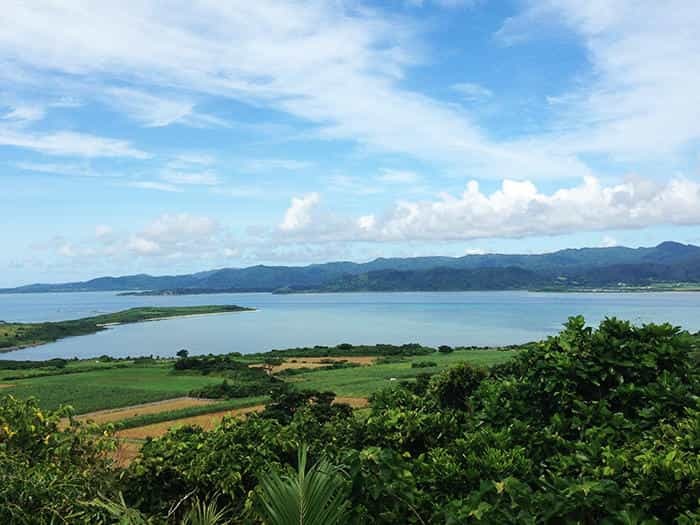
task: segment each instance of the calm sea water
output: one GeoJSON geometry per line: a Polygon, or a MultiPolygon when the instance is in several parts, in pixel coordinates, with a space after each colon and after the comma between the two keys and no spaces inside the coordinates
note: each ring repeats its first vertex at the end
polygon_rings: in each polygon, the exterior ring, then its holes
{"type": "Polygon", "coordinates": [[[0,320],[29,322],[70,319],[111,312],[137,306],[158,306],[232,304],[254,307],[259,311],[175,319],[119,326],[96,334],[65,339],[55,343],[4,354],[2,358],[22,359],[83,358],[105,354],[117,357],[144,355],[173,356],[179,349],[187,348],[192,354],[238,352],[247,353],[298,346],[333,345],[343,342],[358,343],[399,343],[417,342],[429,345],[499,345],[525,342],[556,333],[570,315],[583,314],[591,325],[608,316],[615,316],[639,323],[667,321],[693,331],[700,331],[700,293],[632,293],[616,294],[510,292],[495,292],[303,294],[299,295],[246,294],[226,294],[160,297],[121,297],[111,292],[0,295],[0,320]]]}

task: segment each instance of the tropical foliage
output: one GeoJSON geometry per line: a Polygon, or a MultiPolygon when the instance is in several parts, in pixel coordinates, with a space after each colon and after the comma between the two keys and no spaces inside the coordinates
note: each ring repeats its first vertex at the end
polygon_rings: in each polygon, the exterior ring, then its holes
{"type": "Polygon", "coordinates": [[[92,508],[81,502],[103,497],[112,501],[123,491],[123,512],[137,512],[151,523],[180,523],[195,504],[211,504],[211,495],[219,495],[214,510],[222,510],[223,523],[292,523],[303,508],[343,523],[405,524],[447,523],[516,524],[528,523],[635,524],[670,523],[688,525],[700,522],[700,381],[691,336],[669,325],[636,326],[610,318],[595,329],[586,326],[582,318],[572,318],[558,336],[528,347],[509,362],[486,370],[463,365],[382,391],[372,397],[370,408],[359,413],[331,404],[332,394],[279,391],[262,414],[242,420],[227,419],[214,431],[184,427],[145,444],[139,457],[124,471],[106,465],[100,438],[89,442],[83,429],[71,427],[64,432],[39,421],[35,405],[6,401],[0,409],[0,504],[5,522],[28,523],[43,512],[79,517],[92,508]]]}

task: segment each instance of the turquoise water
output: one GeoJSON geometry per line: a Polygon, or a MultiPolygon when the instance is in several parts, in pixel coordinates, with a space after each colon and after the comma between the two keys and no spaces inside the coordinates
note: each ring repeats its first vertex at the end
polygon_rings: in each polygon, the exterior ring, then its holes
{"type": "Polygon", "coordinates": [[[220,304],[235,304],[257,308],[258,311],[176,319],[120,326],[92,335],[69,338],[55,343],[4,354],[2,358],[22,359],[81,358],[105,354],[117,357],[148,355],[173,356],[180,348],[187,348],[192,354],[238,352],[246,353],[298,346],[333,345],[343,342],[358,343],[397,343],[417,342],[429,345],[500,345],[527,342],[556,333],[570,315],[583,314],[591,325],[608,316],[615,316],[639,323],[667,321],[693,331],[700,331],[700,293],[537,293],[509,292],[445,292],[320,294],[286,295],[258,294],[227,294],[160,297],[120,297],[111,292],[0,295],[0,320],[31,322],[77,318],[139,306],[157,305],[162,306],[220,304]]]}

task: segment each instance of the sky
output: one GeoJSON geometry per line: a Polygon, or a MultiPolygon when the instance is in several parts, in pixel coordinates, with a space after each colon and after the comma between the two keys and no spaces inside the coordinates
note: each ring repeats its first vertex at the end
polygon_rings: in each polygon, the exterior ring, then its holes
{"type": "Polygon", "coordinates": [[[700,244],[700,3],[694,0],[384,0],[129,1],[105,2],[4,0],[0,28],[0,286],[78,280],[104,275],[171,274],[258,264],[296,265],[335,260],[367,261],[380,256],[461,255],[486,252],[535,253],[582,246],[650,246],[666,240],[700,244]]]}

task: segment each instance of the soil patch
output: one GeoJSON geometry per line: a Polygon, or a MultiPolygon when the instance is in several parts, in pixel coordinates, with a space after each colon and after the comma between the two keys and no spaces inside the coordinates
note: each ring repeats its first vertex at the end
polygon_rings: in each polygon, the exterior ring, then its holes
{"type": "Polygon", "coordinates": [[[217,426],[225,416],[244,416],[250,413],[262,411],[265,405],[255,405],[253,406],[216,412],[185,418],[183,418],[126,429],[116,432],[117,437],[131,439],[144,439],[150,437],[159,437],[163,435],[172,428],[187,425],[196,425],[206,430],[210,430],[217,426]]]}
{"type": "Polygon", "coordinates": [[[80,421],[85,421],[89,420],[99,424],[109,423],[129,418],[145,415],[177,410],[186,408],[211,404],[221,400],[215,400],[185,397],[180,397],[161,401],[136,405],[114,409],[104,410],[82,414],[74,418],[80,421]]]}
{"type": "Polygon", "coordinates": [[[369,406],[369,402],[367,398],[359,397],[347,397],[339,396],[334,399],[334,403],[342,403],[350,405],[354,409],[360,408],[364,408],[369,406]]]}
{"type": "MultiPolygon", "coordinates": [[[[286,358],[282,364],[277,366],[272,367],[272,374],[276,374],[286,369],[309,368],[321,368],[329,365],[335,362],[349,362],[364,366],[373,365],[377,358],[374,356],[353,356],[351,357],[308,357],[286,358]]],[[[250,367],[264,367],[264,364],[255,364],[250,367]]]]}

